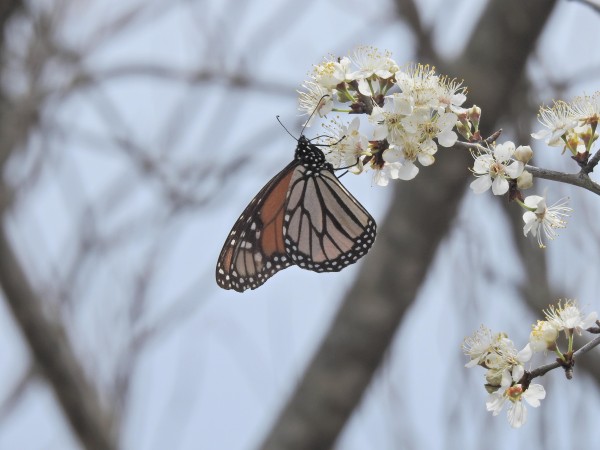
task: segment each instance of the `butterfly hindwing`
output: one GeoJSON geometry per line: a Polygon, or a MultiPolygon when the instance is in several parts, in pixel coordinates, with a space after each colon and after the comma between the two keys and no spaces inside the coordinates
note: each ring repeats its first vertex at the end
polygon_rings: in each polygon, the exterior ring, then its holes
{"type": "Polygon", "coordinates": [[[319,272],[328,271],[339,271],[353,263],[366,254],[374,242],[376,231],[375,221],[359,202],[348,192],[331,170],[325,167],[317,171],[310,170],[304,167],[299,167],[291,180],[284,225],[286,252],[295,264],[303,268],[319,272]]]}

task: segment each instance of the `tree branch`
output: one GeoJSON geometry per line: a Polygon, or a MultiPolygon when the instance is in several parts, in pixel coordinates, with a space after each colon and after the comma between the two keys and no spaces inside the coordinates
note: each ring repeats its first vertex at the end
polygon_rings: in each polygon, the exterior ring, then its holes
{"type": "MultiPolygon", "coordinates": [[[[578,174],[571,174],[540,168],[530,165],[526,165],[525,170],[529,171],[534,177],[548,180],[561,182],[583,188],[600,196],[600,185],[592,180],[584,168],[578,174]]],[[[485,148],[478,144],[457,141],[453,147],[470,150],[485,150],[485,148]]]]}

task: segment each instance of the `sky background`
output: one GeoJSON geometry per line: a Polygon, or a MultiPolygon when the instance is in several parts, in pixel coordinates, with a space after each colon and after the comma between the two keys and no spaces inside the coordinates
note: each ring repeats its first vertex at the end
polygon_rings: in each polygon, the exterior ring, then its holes
{"type": "MultiPolygon", "coordinates": [[[[113,392],[115,375],[132,360],[130,390],[122,420],[122,446],[128,449],[253,449],[260,443],[319,343],[361,263],[333,274],[318,274],[292,267],[279,273],[258,290],[241,293],[220,290],[213,279],[216,260],[229,230],[254,193],[292,158],[295,143],[274,119],[277,114],[292,134],[299,135],[302,123],[296,108],[296,92],[314,64],[330,53],[343,57],[361,43],[389,50],[400,65],[414,61],[414,38],[397,18],[391,1],[204,1],[152,2],[121,32],[114,32],[113,20],[144,2],[129,1],[29,2],[34,15],[56,11],[55,38],[59,44],[84,54],[78,66],[57,58],[43,75],[44,84],[55,93],[40,112],[44,119],[9,166],[16,184],[22,183],[40,163],[35,182],[25,189],[7,223],[24,266],[38,291],[47,293],[49,308],[61,314],[79,355],[103,392],[113,392]],[[65,95],[63,89],[77,71],[96,74],[99,82],[65,95]],[[131,356],[131,336],[154,327],[160,330],[143,351],[131,356]],[[232,87],[223,81],[236,73],[252,81],[249,87],[232,87]],[[212,74],[206,82],[186,82],[190,72],[212,74]],[[191,201],[192,206],[173,207],[174,191],[191,201]],[[154,73],[153,67],[170,68],[171,77],[154,73]],[[87,238],[96,245],[82,258],[87,238]],[[143,158],[156,163],[150,171],[143,158]]],[[[505,330],[522,348],[535,318],[520,301],[519,285],[525,282],[498,198],[466,194],[453,230],[442,244],[429,275],[363,401],[337,444],[340,450],[393,449],[563,448],[590,448],[600,440],[598,388],[583,372],[568,384],[557,370],[542,379],[548,394],[540,409],[530,409],[528,422],[522,430],[511,430],[503,413],[494,419],[486,412],[483,370],[465,370],[460,342],[483,322],[495,331],[505,330]]],[[[566,97],[599,91],[600,56],[594,46],[600,35],[600,15],[575,2],[560,3],[527,69],[535,84],[533,103],[550,102],[552,94],[548,80],[567,82],[566,97]]],[[[597,200],[588,192],[540,182],[537,193],[547,187],[551,203],[568,194],[575,210],[568,227],[547,250],[551,284],[566,296],[578,298],[585,309],[599,310],[597,200]]],[[[39,377],[30,382],[9,414],[0,414],[0,449],[78,449],[49,387],[39,377]]],[[[484,3],[472,0],[449,2],[429,0],[418,3],[424,21],[432,28],[438,51],[449,59],[458,56],[484,3]]],[[[0,406],[30,367],[29,353],[4,304],[0,302],[0,406]]],[[[378,221],[383,221],[391,192],[372,183],[370,174],[344,176],[343,183],[378,221]]],[[[574,172],[574,163],[536,142],[536,165],[574,172]]],[[[15,24],[7,38],[18,62],[34,32],[26,23],[15,24]]],[[[28,90],[17,63],[5,81],[17,94],[28,90]]],[[[511,137],[510,119],[503,125],[506,140],[511,137]]],[[[587,357],[599,358],[597,349],[587,357]]],[[[305,131],[309,138],[318,128],[305,131]]]]}

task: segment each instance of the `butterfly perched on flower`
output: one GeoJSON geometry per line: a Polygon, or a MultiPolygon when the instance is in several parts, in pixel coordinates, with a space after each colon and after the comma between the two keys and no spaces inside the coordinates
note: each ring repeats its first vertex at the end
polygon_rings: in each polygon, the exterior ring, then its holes
{"type": "Polygon", "coordinates": [[[361,204],[351,195],[334,174],[333,166],[326,161],[323,151],[301,134],[297,141],[294,159],[267,183],[251,201],[234,225],[226,240],[217,262],[216,279],[220,287],[241,292],[259,287],[277,272],[292,265],[317,272],[336,272],[355,262],[368,252],[375,240],[376,222],[361,204]]]}

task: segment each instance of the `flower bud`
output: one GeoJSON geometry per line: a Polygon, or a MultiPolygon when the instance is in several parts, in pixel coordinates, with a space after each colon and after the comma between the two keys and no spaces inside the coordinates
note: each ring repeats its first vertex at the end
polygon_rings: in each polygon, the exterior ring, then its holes
{"type": "Polygon", "coordinates": [[[531,188],[533,185],[533,177],[531,173],[525,170],[524,170],[521,175],[517,178],[517,187],[519,190],[523,190],[531,188]]]}
{"type": "Polygon", "coordinates": [[[502,370],[494,369],[489,369],[486,373],[485,377],[488,385],[490,385],[491,388],[495,387],[499,387],[501,385],[502,377],[502,370]]]}
{"type": "Polygon", "coordinates": [[[533,152],[530,146],[518,146],[513,155],[514,158],[518,161],[520,161],[526,164],[530,161],[533,156],[533,152]]]}
{"type": "Polygon", "coordinates": [[[456,129],[460,135],[464,137],[466,140],[470,140],[471,136],[471,134],[470,127],[465,124],[462,122],[458,121],[456,124],[456,129]]]}
{"type": "Polygon", "coordinates": [[[481,108],[475,105],[473,105],[468,111],[468,116],[470,121],[474,124],[476,130],[477,129],[478,129],[479,122],[481,117],[481,108]]]}

